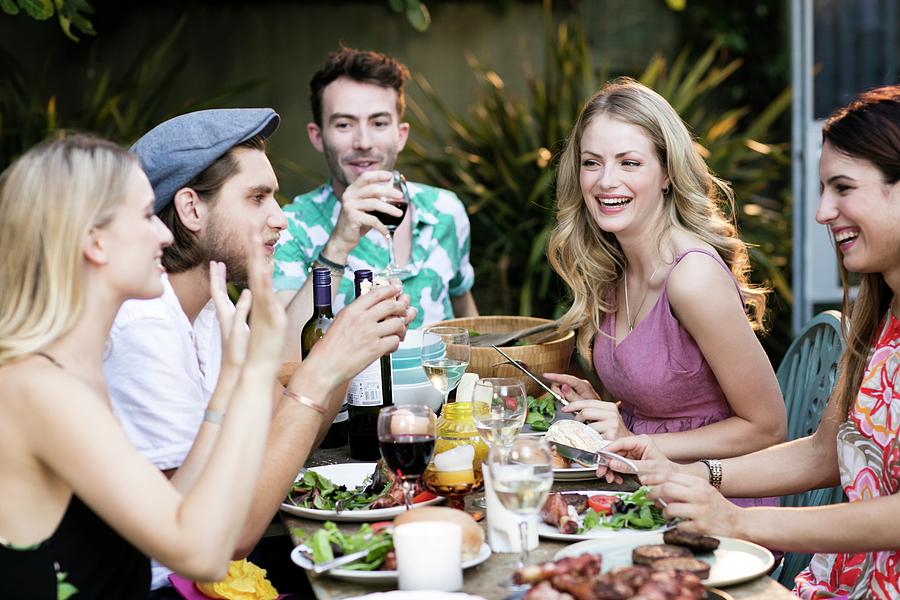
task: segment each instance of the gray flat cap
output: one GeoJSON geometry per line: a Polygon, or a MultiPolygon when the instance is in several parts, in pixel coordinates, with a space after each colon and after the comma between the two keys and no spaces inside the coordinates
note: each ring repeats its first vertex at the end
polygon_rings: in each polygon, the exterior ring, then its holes
{"type": "Polygon", "coordinates": [[[154,209],[157,214],[172,200],[175,193],[191,181],[231,148],[257,135],[267,138],[274,133],[280,122],[280,116],[270,108],[252,108],[248,109],[216,109],[193,112],[175,117],[158,125],[139,139],[130,149],[138,158],[153,187],[156,198],[154,209]]]}

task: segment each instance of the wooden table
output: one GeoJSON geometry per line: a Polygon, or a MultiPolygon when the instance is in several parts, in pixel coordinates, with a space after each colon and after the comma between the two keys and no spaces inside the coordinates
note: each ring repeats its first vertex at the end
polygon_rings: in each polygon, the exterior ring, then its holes
{"type": "MultiPolygon", "coordinates": [[[[513,570],[519,554],[495,554],[482,564],[464,571],[464,592],[492,600],[502,600],[510,595],[500,584],[513,570]]],[[[311,585],[318,600],[334,600],[359,596],[374,592],[395,589],[394,585],[362,584],[342,581],[323,575],[308,574],[311,585]]],[[[775,600],[796,598],[789,591],[767,576],[762,576],[752,581],[725,589],[737,600],[775,600]]],[[[310,533],[321,527],[322,522],[305,519],[282,511],[281,517],[295,544],[300,543],[294,530],[310,533]]],[[[346,448],[335,450],[319,450],[309,459],[307,467],[350,462],[346,448]]],[[[530,552],[530,560],[535,563],[553,560],[554,555],[568,544],[542,539],[538,547],[530,552]]],[[[582,490],[586,488],[600,488],[601,481],[554,482],[554,491],[565,490],[582,490]]],[[[631,491],[638,486],[635,482],[627,482],[621,486],[611,486],[603,482],[602,489],[631,491]]],[[[341,531],[354,532],[358,530],[360,523],[337,523],[341,531]]],[[[483,494],[473,494],[467,498],[467,507],[471,509],[471,502],[483,494]]]]}

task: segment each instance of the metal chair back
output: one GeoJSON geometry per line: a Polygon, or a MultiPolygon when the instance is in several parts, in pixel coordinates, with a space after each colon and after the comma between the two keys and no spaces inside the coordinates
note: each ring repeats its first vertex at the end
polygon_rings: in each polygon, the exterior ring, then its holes
{"type": "MultiPolygon", "coordinates": [[[[809,321],[791,344],[777,372],[777,378],[786,404],[788,423],[788,435],[791,440],[811,435],[817,428],[832,391],[837,373],[837,365],[844,348],[844,338],[841,326],[841,313],[830,309],[819,314],[809,321]]],[[[845,499],[840,485],[832,488],[812,490],[782,498],[782,507],[817,506],[838,503],[845,499]]],[[[812,554],[786,553],[777,580],[784,586],[792,588],[795,576],[809,564],[812,554]]]]}

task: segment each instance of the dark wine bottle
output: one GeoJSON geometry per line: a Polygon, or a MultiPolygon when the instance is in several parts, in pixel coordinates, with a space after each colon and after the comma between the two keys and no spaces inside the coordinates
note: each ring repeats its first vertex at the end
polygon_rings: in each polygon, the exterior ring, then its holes
{"type": "MultiPolygon", "coordinates": [[[[301,358],[305,359],[315,345],[323,336],[333,320],[331,289],[331,271],[326,268],[315,268],[313,272],[313,279],[314,309],[313,314],[301,330],[301,358]]],[[[349,417],[345,401],[319,446],[325,448],[337,448],[347,444],[348,436],[349,417]]]]}
{"type": "MultiPolygon", "coordinates": [[[[377,460],[380,456],[377,433],[378,415],[381,407],[393,405],[392,384],[392,366],[390,354],[386,354],[366,368],[350,382],[347,394],[347,402],[349,410],[349,441],[351,458],[359,460],[377,460]]],[[[369,291],[374,286],[372,271],[367,269],[355,270],[355,285],[357,298],[369,291]]]]}

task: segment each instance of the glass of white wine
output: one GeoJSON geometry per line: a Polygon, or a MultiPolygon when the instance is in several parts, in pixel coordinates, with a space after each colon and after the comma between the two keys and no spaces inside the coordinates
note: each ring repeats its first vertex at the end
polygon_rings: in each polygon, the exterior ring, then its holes
{"type": "Polygon", "coordinates": [[[468,330],[462,327],[444,326],[433,326],[426,329],[423,336],[422,355],[422,365],[426,375],[433,386],[443,395],[443,405],[447,403],[449,394],[458,384],[469,364],[470,348],[468,330]],[[444,353],[440,356],[434,357],[429,354],[428,340],[433,340],[433,335],[440,338],[444,345],[444,353]]]}
{"type": "Polygon", "coordinates": [[[476,382],[473,394],[473,416],[477,431],[490,447],[496,444],[507,445],[512,443],[525,423],[527,408],[527,396],[525,386],[521,380],[514,378],[483,378],[476,382]]]}
{"type": "Polygon", "coordinates": [[[528,518],[538,513],[547,499],[553,482],[552,455],[548,443],[541,438],[525,437],[517,437],[510,445],[495,444],[491,448],[488,459],[492,488],[502,505],[518,518],[521,546],[521,550],[517,568],[521,568],[528,563],[528,518]]]}

